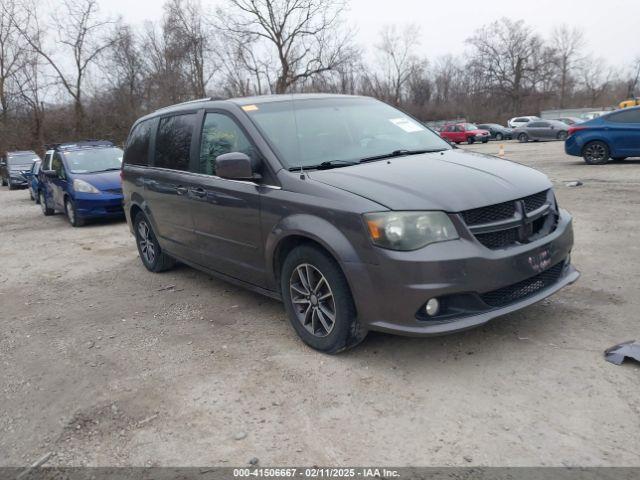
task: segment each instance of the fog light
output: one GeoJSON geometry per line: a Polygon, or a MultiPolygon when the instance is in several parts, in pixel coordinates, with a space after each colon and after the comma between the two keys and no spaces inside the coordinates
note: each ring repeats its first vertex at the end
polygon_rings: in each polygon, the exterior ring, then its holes
{"type": "Polygon", "coordinates": [[[430,316],[434,316],[437,315],[440,307],[439,302],[436,298],[431,298],[426,304],[425,309],[426,313],[430,316]]]}

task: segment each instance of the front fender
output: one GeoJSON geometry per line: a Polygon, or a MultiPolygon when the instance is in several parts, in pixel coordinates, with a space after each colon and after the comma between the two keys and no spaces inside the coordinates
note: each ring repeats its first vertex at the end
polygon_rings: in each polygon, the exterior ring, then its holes
{"type": "Polygon", "coordinates": [[[278,281],[275,265],[276,253],[282,242],[288,238],[295,236],[307,238],[316,242],[321,245],[342,265],[346,263],[359,263],[367,260],[361,257],[352,243],[346,235],[333,224],[322,218],[308,214],[294,214],[280,220],[267,235],[265,243],[266,270],[268,274],[268,280],[272,289],[278,290],[278,281]]]}

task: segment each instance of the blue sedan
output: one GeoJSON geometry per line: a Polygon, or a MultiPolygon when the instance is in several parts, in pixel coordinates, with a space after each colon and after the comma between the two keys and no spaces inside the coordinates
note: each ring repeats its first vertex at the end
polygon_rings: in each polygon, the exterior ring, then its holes
{"type": "Polygon", "coordinates": [[[640,157],[640,106],[616,111],[574,126],[569,129],[569,136],[565,143],[565,150],[568,155],[582,156],[587,164],[604,164],[612,160],[623,160],[630,157],[640,157]]]}
{"type": "Polygon", "coordinates": [[[45,215],[51,215],[58,211],[64,212],[72,226],[77,227],[82,226],[88,218],[123,217],[123,199],[120,175],[123,151],[109,142],[79,142],[71,144],[63,144],[56,146],[49,164],[45,164],[40,171],[43,187],[40,193],[40,204],[45,215]]]}

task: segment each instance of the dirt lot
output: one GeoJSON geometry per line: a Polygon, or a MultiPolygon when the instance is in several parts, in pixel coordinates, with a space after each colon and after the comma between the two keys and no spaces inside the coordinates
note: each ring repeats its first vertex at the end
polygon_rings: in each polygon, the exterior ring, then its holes
{"type": "MultiPolygon", "coordinates": [[[[640,161],[591,167],[563,153],[561,143],[529,144],[506,143],[508,157],[543,170],[554,180],[560,204],[574,214],[576,241],[573,259],[583,275],[578,283],[542,303],[472,331],[446,337],[419,340],[372,333],[358,349],[333,357],[315,353],[296,339],[279,303],[247,292],[184,266],[159,276],[147,272],[138,260],[134,242],[124,222],[102,223],[73,230],[62,215],[45,218],[24,191],[0,190],[0,465],[19,467],[53,451],[49,465],[244,465],[255,456],[262,465],[621,465],[640,466],[640,368],[632,363],[617,367],[603,361],[602,350],[615,343],[640,337],[640,241],[640,161]],[[567,188],[563,182],[578,179],[585,183],[581,188],[567,188]]],[[[497,153],[497,144],[470,147],[477,151],[497,153]]]]}

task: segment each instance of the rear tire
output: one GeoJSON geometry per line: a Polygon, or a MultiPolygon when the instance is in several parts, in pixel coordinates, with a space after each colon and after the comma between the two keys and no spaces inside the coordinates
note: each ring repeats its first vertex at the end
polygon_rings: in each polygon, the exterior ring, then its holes
{"type": "Polygon", "coordinates": [[[282,267],[280,283],[283,301],[291,324],[300,338],[313,349],[330,354],[335,354],[353,347],[360,343],[366,336],[367,332],[360,327],[354,302],[346,279],[341,269],[335,260],[321,249],[307,244],[293,249],[286,258],[282,267]]]}
{"type": "Polygon", "coordinates": [[[152,227],[151,224],[144,213],[140,212],[136,216],[134,222],[134,231],[139,254],[143,264],[149,271],[157,273],[171,269],[175,265],[176,261],[171,257],[162,251],[152,227]]]}
{"type": "Polygon", "coordinates": [[[10,191],[14,190],[14,187],[9,178],[7,181],[8,187],[8,188],[10,191]]]}
{"type": "Polygon", "coordinates": [[[607,144],[601,141],[592,141],[585,145],[582,152],[584,161],[588,164],[593,165],[600,165],[608,163],[610,156],[610,152],[609,148],[607,144]]]}
{"type": "Polygon", "coordinates": [[[54,210],[53,208],[49,208],[46,202],[46,197],[43,191],[39,191],[39,202],[41,206],[42,211],[45,216],[50,216],[54,214],[54,210]]]}
{"type": "Polygon", "coordinates": [[[521,143],[525,143],[529,141],[529,138],[527,134],[526,133],[522,133],[518,135],[518,141],[521,143]]]}
{"type": "Polygon", "coordinates": [[[6,186],[7,184],[7,182],[5,178],[3,177],[1,181],[2,186],[6,186]]]}
{"type": "Polygon", "coordinates": [[[503,139],[504,138],[502,133],[498,133],[495,135],[495,139],[498,141],[502,141],[503,139]]]}

